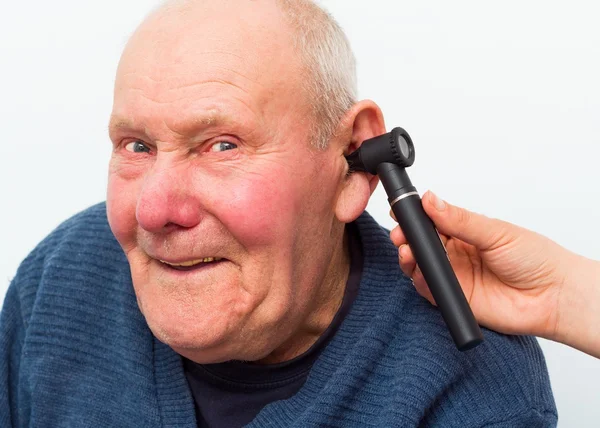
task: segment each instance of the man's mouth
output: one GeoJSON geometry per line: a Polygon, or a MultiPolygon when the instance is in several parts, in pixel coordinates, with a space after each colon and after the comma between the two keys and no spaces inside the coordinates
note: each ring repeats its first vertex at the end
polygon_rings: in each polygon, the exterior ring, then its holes
{"type": "Polygon", "coordinates": [[[193,270],[202,267],[218,263],[224,261],[225,259],[218,257],[208,257],[199,259],[181,262],[175,263],[162,260],[158,260],[163,264],[166,265],[173,269],[182,271],[193,270]]]}

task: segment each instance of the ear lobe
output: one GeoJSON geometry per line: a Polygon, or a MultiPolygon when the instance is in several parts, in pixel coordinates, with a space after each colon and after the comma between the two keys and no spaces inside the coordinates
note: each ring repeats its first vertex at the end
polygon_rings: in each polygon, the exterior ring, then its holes
{"type": "Polygon", "coordinates": [[[339,221],[345,223],[349,223],[357,219],[365,210],[372,192],[376,186],[378,181],[376,176],[370,180],[368,176],[373,177],[369,174],[362,172],[356,172],[350,174],[345,180],[342,191],[340,193],[336,202],[335,211],[336,216],[339,221]],[[375,180],[375,187],[371,184],[375,180]]]}
{"type": "MultiPolygon", "coordinates": [[[[378,177],[364,172],[353,172],[346,177],[335,207],[335,214],[339,221],[346,223],[356,220],[365,210],[371,195],[379,183],[378,177]]],[[[342,121],[346,126],[351,127],[351,140],[344,148],[344,156],[358,149],[363,141],[386,133],[382,111],[373,101],[365,100],[354,105],[348,112],[342,121]]]]}

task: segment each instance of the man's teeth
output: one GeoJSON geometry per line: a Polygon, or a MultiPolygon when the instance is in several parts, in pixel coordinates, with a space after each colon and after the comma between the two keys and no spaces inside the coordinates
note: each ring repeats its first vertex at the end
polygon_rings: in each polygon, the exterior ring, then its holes
{"type": "Polygon", "coordinates": [[[178,263],[171,263],[166,261],[160,260],[163,263],[171,266],[180,267],[189,267],[197,265],[202,263],[206,263],[223,260],[221,259],[223,258],[215,257],[208,257],[206,258],[194,260],[178,263]]]}

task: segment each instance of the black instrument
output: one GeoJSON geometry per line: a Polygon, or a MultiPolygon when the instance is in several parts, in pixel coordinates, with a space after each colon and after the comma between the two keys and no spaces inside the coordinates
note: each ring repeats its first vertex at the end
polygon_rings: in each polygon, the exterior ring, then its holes
{"type": "Polygon", "coordinates": [[[483,336],[459,283],[435,225],[423,209],[421,199],[416,189],[412,184],[405,169],[414,163],[415,155],[413,142],[405,130],[399,127],[386,134],[364,141],[359,149],[346,157],[351,171],[363,171],[378,175],[386,191],[390,205],[414,255],[416,261],[426,281],[454,341],[458,349],[462,351],[473,348],[483,341],[483,336]]]}

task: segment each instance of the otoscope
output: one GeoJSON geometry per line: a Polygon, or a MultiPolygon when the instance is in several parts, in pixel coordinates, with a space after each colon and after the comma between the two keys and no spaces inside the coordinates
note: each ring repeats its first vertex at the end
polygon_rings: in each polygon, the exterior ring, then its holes
{"type": "Polygon", "coordinates": [[[424,211],[418,192],[411,182],[405,168],[412,166],[415,159],[415,152],[412,140],[404,129],[397,127],[390,132],[364,141],[358,150],[346,156],[351,171],[365,171],[371,174],[378,175],[387,194],[389,203],[413,253],[416,261],[431,292],[454,341],[460,352],[470,349],[483,342],[483,336],[459,283],[439,234],[433,222],[424,211]]]}

